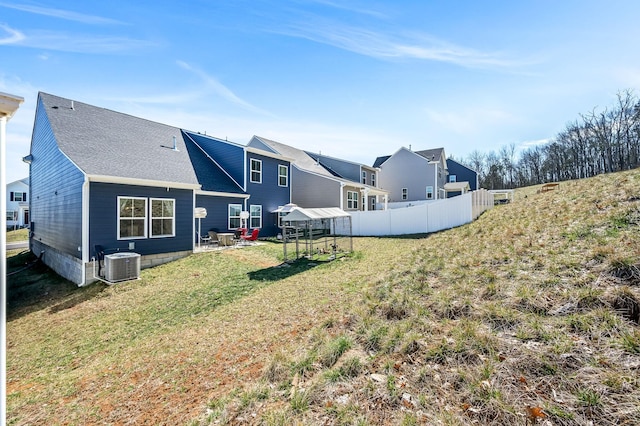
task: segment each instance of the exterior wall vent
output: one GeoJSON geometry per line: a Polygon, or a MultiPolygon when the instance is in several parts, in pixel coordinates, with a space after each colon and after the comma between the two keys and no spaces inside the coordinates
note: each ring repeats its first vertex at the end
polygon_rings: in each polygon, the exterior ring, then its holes
{"type": "Polygon", "coordinates": [[[112,283],[129,280],[138,279],[140,274],[140,254],[136,253],[115,253],[104,256],[105,262],[105,280],[112,283]]]}

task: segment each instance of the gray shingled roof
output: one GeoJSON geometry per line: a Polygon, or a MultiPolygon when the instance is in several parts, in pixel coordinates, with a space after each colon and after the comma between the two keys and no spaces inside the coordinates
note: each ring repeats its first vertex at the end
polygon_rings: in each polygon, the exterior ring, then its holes
{"type": "Polygon", "coordinates": [[[198,180],[180,129],[106,109],[40,92],[39,97],[44,107],[60,150],[65,154],[87,175],[118,177],[192,185],[197,186],[198,180]],[[174,136],[176,140],[178,151],[172,149],[174,136]]]}
{"type": "Polygon", "coordinates": [[[441,157],[444,152],[444,148],[435,148],[437,149],[432,149],[417,151],[415,151],[415,153],[429,160],[430,161],[440,161],[441,157]]]}
{"type": "Polygon", "coordinates": [[[286,157],[293,159],[293,163],[300,169],[330,177],[335,177],[333,174],[311,157],[304,151],[285,144],[284,144],[258,136],[254,136],[268,146],[269,146],[279,154],[286,157]]]}

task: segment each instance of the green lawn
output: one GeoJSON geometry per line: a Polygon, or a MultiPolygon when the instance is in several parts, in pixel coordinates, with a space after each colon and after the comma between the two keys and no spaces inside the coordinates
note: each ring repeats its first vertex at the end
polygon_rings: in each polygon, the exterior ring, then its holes
{"type": "MultiPolygon", "coordinates": [[[[558,190],[537,195],[535,187],[517,191],[515,202],[488,211],[472,224],[432,235],[397,238],[354,238],[354,254],[332,262],[303,262],[280,268],[281,244],[271,243],[235,250],[199,253],[173,263],[142,271],[142,279],[109,286],[97,284],[79,290],[38,264],[8,278],[7,399],[9,424],[239,424],[518,424],[640,424],[640,334],[638,323],[640,300],[640,170],[561,184],[558,190]]],[[[13,252],[8,259],[9,273],[24,267],[33,259],[13,252]]]]}
{"type": "Polygon", "coordinates": [[[23,229],[22,229],[7,231],[6,235],[7,241],[8,242],[10,242],[25,241],[29,239],[29,230],[25,228],[23,229]]]}

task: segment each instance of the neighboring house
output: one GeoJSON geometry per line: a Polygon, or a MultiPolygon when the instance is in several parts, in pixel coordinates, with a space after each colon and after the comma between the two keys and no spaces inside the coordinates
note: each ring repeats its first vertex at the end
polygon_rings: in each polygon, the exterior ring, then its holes
{"type": "Polygon", "coordinates": [[[6,204],[6,224],[7,228],[21,228],[29,225],[29,177],[22,179],[8,184],[6,188],[7,197],[6,204]]]}
{"type": "Polygon", "coordinates": [[[186,256],[194,251],[196,231],[194,213],[197,203],[207,208],[207,225],[222,230],[232,229],[237,224],[229,219],[230,205],[245,205],[250,195],[239,182],[196,142],[195,134],[173,127],[41,92],[38,97],[30,154],[23,159],[30,164],[30,212],[31,216],[30,249],[60,275],[80,285],[94,281],[92,260],[97,254],[99,245],[106,253],[117,251],[132,251],[141,254],[141,267],[152,266],[186,256]]]}
{"type": "Polygon", "coordinates": [[[434,200],[446,197],[444,187],[447,180],[447,166],[444,148],[416,151],[402,147],[392,155],[377,158],[374,164],[379,170],[379,186],[390,193],[390,202],[399,202],[429,200],[434,200]]]}
{"type": "MultiPolygon", "coordinates": [[[[373,167],[349,161],[307,151],[304,152],[307,154],[331,173],[338,177],[346,179],[350,181],[358,182],[371,187],[378,188],[377,169],[373,167]]],[[[366,202],[369,210],[375,210],[378,200],[378,195],[368,195],[366,202]]]]}
{"type": "MultiPolygon", "coordinates": [[[[251,229],[260,228],[260,236],[275,236],[280,232],[278,208],[291,202],[290,159],[272,152],[245,146],[235,143],[192,132],[186,132],[187,136],[217,165],[227,173],[228,178],[249,195],[243,202],[238,201],[227,204],[226,223],[219,223],[218,214],[212,217],[208,214],[207,219],[202,219],[202,229],[232,230],[244,226],[251,229]],[[240,214],[243,210],[250,213],[246,223],[241,223],[240,214]]],[[[203,194],[198,193],[196,197],[196,206],[207,208],[208,213],[210,200],[203,194]]]]}
{"type": "MultiPolygon", "coordinates": [[[[466,166],[450,158],[446,160],[449,175],[447,179],[447,183],[453,183],[468,182],[470,191],[474,191],[479,188],[477,172],[466,166]]],[[[447,197],[457,195],[461,192],[456,193],[455,191],[447,191],[447,197]]]]}
{"type": "MultiPolygon", "coordinates": [[[[388,192],[369,184],[362,183],[357,176],[363,171],[353,163],[358,171],[355,176],[355,180],[343,177],[341,173],[350,174],[342,169],[348,162],[331,159],[330,163],[335,166],[332,170],[323,165],[325,160],[329,161],[328,157],[324,157],[322,162],[319,155],[315,158],[305,151],[271,140],[255,135],[248,143],[248,147],[267,150],[291,159],[291,202],[301,207],[306,208],[338,207],[346,211],[369,211],[371,206],[369,200],[373,198],[380,202],[384,202],[388,192]]],[[[366,168],[365,171],[376,171],[372,168],[366,168]]],[[[370,183],[372,178],[368,174],[370,183]]]]}

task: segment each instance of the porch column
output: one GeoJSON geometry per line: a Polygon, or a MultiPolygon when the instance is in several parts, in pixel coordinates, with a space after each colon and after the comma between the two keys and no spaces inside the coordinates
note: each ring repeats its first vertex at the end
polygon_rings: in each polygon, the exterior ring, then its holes
{"type": "Polygon", "coordinates": [[[388,194],[385,194],[384,197],[384,210],[388,210],[388,194]]]}
{"type": "Polygon", "coordinates": [[[364,211],[368,211],[368,207],[369,203],[368,200],[369,189],[365,187],[364,192],[363,202],[364,206],[364,211]]]}
{"type": "Polygon", "coordinates": [[[344,210],[344,189],[345,185],[344,183],[340,183],[340,209],[343,210],[344,210]]]}
{"type": "MultiPolygon", "coordinates": [[[[24,98],[0,92],[0,165],[2,165],[0,169],[0,215],[6,219],[6,170],[5,166],[6,162],[6,127],[7,123],[24,101],[24,98]]],[[[0,269],[2,272],[0,275],[0,300],[5,301],[6,299],[6,235],[6,228],[3,224],[0,228],[0,269]]],[[[0,319],[0,341],[6,342],[6,311],[1,308],[0,319]]],[[[0,419],[6,419],[7,410],[5,401],[0,401],[0,419]]],[[[6,365],[6,350],[0,351],[0,364],[6,365]]],[[[0,383],[6,383],[6,372],[3,367],[0,371],[0,383]]],[[[32,192],[29,189],[29,198],[32,192]]]]}

